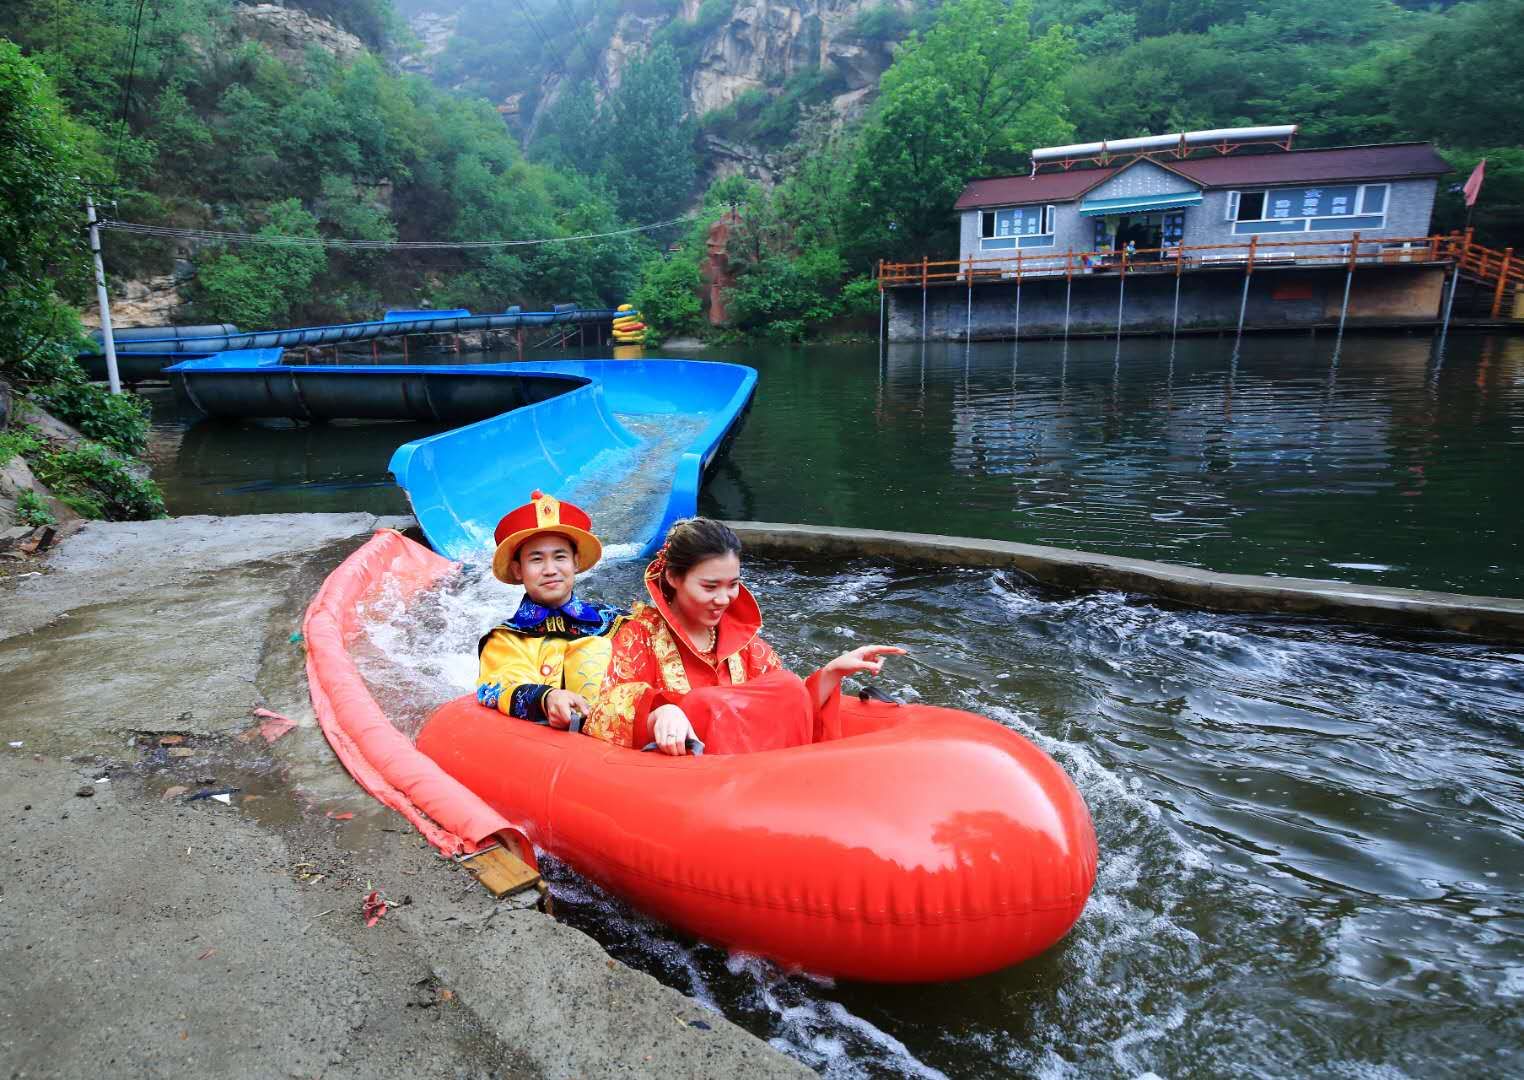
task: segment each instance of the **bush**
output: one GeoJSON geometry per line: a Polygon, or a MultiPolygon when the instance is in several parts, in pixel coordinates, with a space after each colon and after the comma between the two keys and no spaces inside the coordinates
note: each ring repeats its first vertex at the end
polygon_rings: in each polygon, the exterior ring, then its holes
{"type": "Polygon", "coordinates": [[[738,280],[736,285],[727,291],[727,310],[733,325],[746,332],[783,340],[801,340],[810,325],[827,321],[841,312],[837,295],[845,267],[839,255],[831,249],[813,248],[794,256],[780,254],[767,256],[738,280]]]}
{"type": "Polygon", "coordinates": [[[142,520],[167,516],[161,493],[152,479],[138,479],[124,461],[99,443],[85,442],[75,446],[47,450],[32,458],[31,463],[38,478],[51,489],[58,499],[86,517],[114,520],[142,520]]]}
{"type": "Polygon", "coordinates": [[[15,517],[18,524],[34,527],[56,524],[57,520],[38,494],[34,491],[27,490],[18,492],[15,517]]]}
{"type": "Polygon", "coordinates": [[[699,297],[701,283],[696,246],[690,245],[668,258],[654,257],[642,266],[641,280],[632,296],[632,302],[640,312],[642,320],[660,338],[695,333],[701,329],[702,306],[699,297]]]}
{"type": "Polygon", "coordinates": [[[45,444],[40,438],[35,428],[28,425],[19,425],[4,432],[0,432],[0,466],[3,466],[18,454],[27,457],[42,449],[45,444]]]}
{"type": "Polygon", "coordinates": [[[146,401],[130,393],[114,395],[104,388],[87,382],[60,382],[47,385],[31,393],[32,400],[60,419],[74,426],[86,437],[100,442],[124,454],[137,456],[146,448],[149,430],[149,407],[146,401]]]}
{"type": "Polygon", "coordinates": [[[877,315],[880,304],[880,292],[877,281],[871,276],[864,275],[850,279],[844,284],[841,294],[841,314],[848,316],[862,316],[877,315]]]}

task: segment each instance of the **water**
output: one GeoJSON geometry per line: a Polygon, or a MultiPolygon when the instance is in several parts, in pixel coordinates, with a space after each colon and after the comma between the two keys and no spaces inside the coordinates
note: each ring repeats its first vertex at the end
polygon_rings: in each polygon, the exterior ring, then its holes
{"type": "MultiPolygon", "coordinates": [[[[1060,597],[988,571],[914,571],[866,562],[826,570],[751,560],[744,571],[770,617],[765,633],[791,668],[805,674],[839,651],[870,640],[893,640],[913,650],[880,683],[901,697],[979,711],[1035,740],[1076,779],[1094,816],[1101,854],[1097,889],[1075,932],[1050,954],[1008,971],[956,985],[883,988],[786,976],[760,962],[684,939],[630,910],[553,860],[547,866],[561,917],[596,937],[611,953],[706,1003],[829,1076],[1189,1077],[1322,1075],[1360,1077],[1524,1075],[1524,651],[1454,641],[1402,639],[1310,622],[1167,611],[1114,594],[1060,597]]],[[[359,654],[367,680],[409,731],[436,705],[473,685],[475,638],[517,602],[518,594],[476,567],[409,609],[385,596],[372,605],[359,654]]],[[[638,594],[640,564],[608,561],[579,584],[584,595],[620,599],[638,594]]]]}
{"type": "MultiPolygon", "coordinates": [[[[760,371],[758,396],[740,434],[709,477],[700,509],[724,517],[940,532],[1030,542],[1186,563],[1224,571],[1293,575],[1524,597],[1524,531],[1518,527],[1517,478],[1524,474],[1524,338],[1456,336],[1438,363],[1425,336],[1351,335],[1336,360],[1330,336],[1279,335],[1245,339],[1235,360],[1231,338],[1101,341],[893,347],[881,364],[875,347],[790,349],[749,345],[694,354],[749,363],[760,371]]],[[[404,496],[390,488],[384,468],[395,445],[434,429],[405,423],[307,427],[281,422],[195,425],[166,391],[155,391],[154,465],[172,513],[325,510],[405,511],[404,496]]]]}
{"type": "MultiPolygon", "coordinates": [[[[1073,775],[1094,814],[1101,855],[1096,891],[1076,930],[1050,954],[1005,972],[955,985],[887,988],[811,980],[675,936],[551,862],[561,916],[597,937],[610,952],[705,1002],[830,1077],[1460,1077],[1524,1074],[1524,649],[1400,636],[1300,620],[1170,611],[1118,595],[1057,596],[989,571],[915,571],[872,562],[817,568],[751,560],[745,571],[769,618],[765,633],[788,665],[803,674],[852,644],[888,639],[912,649],[880,682],[898,696],[978,711],[1033,738],[1073,775]]],[[[1326,342],[1285,337],[1246,341],[1236,363],[1222,341],[1141,344],[1041,346],[895,350],[882,366],[873,350],[776,350],[745,355],[763,372],[757,404],[705,494],[705,510],[736,516],[970,533],[1194,562],[1220,569],[1303,574],[1520,595],[1515,490],[1524,458],[1524,342],[1459,337],[1438,366],[1418,338],[1351,338],[1336,365],[1326,342]]],[[[401,425],[328,439],[248,424],[185,430],[166,410],[155,433],[160,462],[195,466],[168,477],[172,509],[390,509],[375,481],[401,425]]],[[[400,726],[412,731],[434,706],[472,686],[475,637],[513,608],[518,594],[476,567],[412,607],[378,597],[357,650],[368,681],[400,726]]],[[[584,595],[617,600],[638,594],[639,563],[611,559],[582,581],[584,595]]],[[[649,441],[656,465],[670,451],[649,441]]]]}

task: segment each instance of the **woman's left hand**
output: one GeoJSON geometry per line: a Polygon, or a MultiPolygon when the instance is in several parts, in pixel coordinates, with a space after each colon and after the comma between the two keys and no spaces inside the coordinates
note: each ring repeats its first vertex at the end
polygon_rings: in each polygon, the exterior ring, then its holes
{"type": "Polygon", "coordinates": [[[838,681],[847,675],[863,673],[880,674],[884,662],[882,657],[890,655],[904,655],[908,650],[890,645],[865,645],[840,655],[828,663],[822,670],[835,676],[838,681]]]}

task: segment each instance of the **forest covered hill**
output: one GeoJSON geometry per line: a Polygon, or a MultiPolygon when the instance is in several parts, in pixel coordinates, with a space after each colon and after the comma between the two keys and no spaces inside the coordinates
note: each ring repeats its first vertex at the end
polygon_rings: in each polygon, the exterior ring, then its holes
{"type": "MultiPolygon", "coordinates": [[[[1481,238],[1501,246],[1524,238],[1524,123],[1513,103],[1524,99],[1524,4],[1511,0],[1418,4],[1379,0],[1121,0],[420,0],[289,0],[285,6],[205,0],[14,0],[0,8],[0,34],[20,47],[14,62],[40,68],[67,114],[80,173],[121,219],[180,227],[367,240],[553,240],[697,214],[695,220],[661,230],[481,252],[391,253],[238,245],[109,234],[106,247],[112,280],[163,281],[178,302],[173,318],[264,325],[373,316],[385,306],[464,306],[483,311],[566,300],[606,304],[637,296],[663,332],[696,330],[701,228],[728,206],[742,213],[732,237],[732,331],[796,338],[869,304],[875,259],[955,251],[950,205],[966,178],[1024,169],[1032,145],[1242,124],[1300,123],[1302,146],[1432,138],[1456,168],[1455,184],[1485,155],[1489,179],[1474,220],[1481,238]]],[[[1435,227],[1460,225],[1459,197],[1444,189],[1435,227]]],[[[57,291],[80,293],[79,279],[58,275],[57,291]]]]}

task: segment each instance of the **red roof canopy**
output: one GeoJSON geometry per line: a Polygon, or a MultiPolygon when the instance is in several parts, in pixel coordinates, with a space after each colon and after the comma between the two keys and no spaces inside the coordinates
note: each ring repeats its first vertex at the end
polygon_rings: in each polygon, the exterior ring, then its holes
{"type": "MultiPolygon", "coordinates": [[[[1428,142],[1421,142],[1216,156],[1152,162],[1181,175],[1182,180],[1206,188],[1236,187],[1314,182],[1377,180],[1439,176],[1451,169],[1428,142]]],[[[1073,201],[1132,164],[1120,166],[1040,173],[1034,176],[1010,176],[969,181],[956,203],[954,210],[1033,203],[1073,201]]]]}

